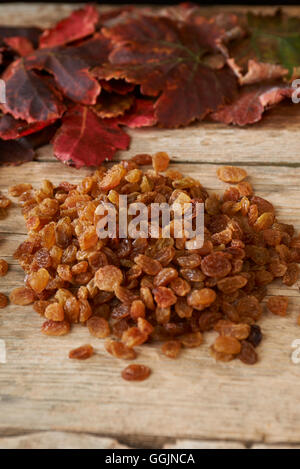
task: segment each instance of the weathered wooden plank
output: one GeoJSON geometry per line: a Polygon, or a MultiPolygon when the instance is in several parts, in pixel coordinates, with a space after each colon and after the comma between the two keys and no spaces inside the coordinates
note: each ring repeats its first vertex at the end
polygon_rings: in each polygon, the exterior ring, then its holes
{"type": "MultiPolygon", "coordinates": [[[[300,338],[300,329],[295,325],[300,309],[299,291],[297,287],[286,289],[276,284],[270,288],[270,293],[288,294],[291,302],[288,318],[277,318],[266,312],[262,324],[266,339],[260,348],[261,361],[251,369],[238,362],[227,364],[216,363],[209,357],[208,350],[214,334],[207,334],[203,348],[193,350],[185,350],[179,360],[174,362],[162,357],[156,346],[145,346],[141,348],[138,362],[149,365],[154,373],[147,382],[136,384],[122,382],[120,373],[125,364],[115,360],[105,353],[102,341],[89,337],[85,327],[76,327],[70,336],[62,338],[45,338],[38,333],[42,320],[29,308],[10,306],[0,312],[0,339],[5,340],[7,351],[7,363],[0,365],[0,434],[13,435],[27,431],[59,431],[101,434],[126,437],[126,441],[152,441],[154,437],[160,439],[179,438],[192,440],[201,439],[206,441],[191,443],[178,441],[177,445],[225,445],[208,440],[237,441],[285,442],[300,443],[298,392],[300,365],[294,365],[291,359],[293,341],[300,338]],[[86,363],[75,363],[67,358],[69,350],[90,341],[98,353],[86,363]]],[[[299,109],[295,105],[285,114],[280,109],[271,111],[261,123],[248,129],[239,129],[212,124],[201,124],[178,130],[149,129],[132,132],[133,139],[130,151],[122,153],[122,157],[129,157],[135,153],[167,150],[185,173],[198,177],[206,187],[218,191],[226,185],[215,179],[216,163],[234,162],[235,164],[254,165],[249,172],[257,193],[273,202],[281,219],[300,228],[299,199],[299,168],[288,168],[289,165],[299,166],[299,146],[297,135],[299,124],[299,109]],[[285,165],[279,168],[273,165],[285,165]]],[[[39,161],[16,168],[0,168],[0,190],[6,192],[9,185],[25,180],[37,186],[43,177],[57,182],[66,179],[76,182],[91,171],[83,169],[79,172],[71,168],[64,167],[54,160],[48,148],[39,150],[39,161]]],[[[0,258],[5,257],[11,264],[8,276],[0,279],[0,291],[7,293],[16,285],[22,282],[23,274],[11,257],[14,250],[24,238],[25,228],[18,208],[15,204],[11,209],[9,218],[0,221],[0,258]]],[[[69,12],[71,7],[64,5],[34,5],[18,6],[21,15],[15,15],[15,5],[8,6],[0,5],[0,15],[7,24],[38,24],[46,26],[69,12]]],[[[43,445],[43,436],[33,442],[29,436],[21,441],[9,439],[0,445],[43,445]]],[[[98,445],[100,440],[84,440],[87,445],[98,445]]],[[[78,440],[64,440],[66,445],[79,445],[78,440]]],[[[57,446],[57,434],[51,434],[52,444],[57,446]]]]}
{"type": "MultiPolygon", "coordinates": [[[[149,382],[136,386],[121,382],[119,373],[124,365],[106,356],[101,342],[88,337],[85,328],[76,328],[70,337],[59,339],[50,339],[39,336],[38,330],[41,320],[28,308],[9,307],[1,317],[1,338],[7,342],[8,364],[1,365],[1,415],[0,430],[13,431],[23,428],[26,421],[29,429],[40,430],[55,429],[73,431],[86,431],[98,433],[151,435],[178,436],[213,438],[217,433],[226,438],[259,440],[263,437],[272,441],[299,441],[300,434],[293,426],[299,413],[293,404],[296,398],[296,384],[299,377],[299,367],[292,365],[290,359],[292,341],[298,337],[296,318],[299,307],[299,296],[297,288],[280,290],[276,284],[272,291],[288,293],[292,297],[291,316],[285,319],[279,319],[266,315],[264,329],[267,339],[262,347],[262,362],[251,370],[238,363],[227,365],[216,364],[208,357],[207,348],[212,339],[208,338],[202,351],[186,351],[180,361],[172,363],[161,357],[155,347],[144,347],[140,359],[154,368],[155,372],[149,382]],[[84,365],[71,363],[67,359],[68,350],[87,341],[91,341],[98,351],[98,355],[84,365]],[[274,416],[274,398],[268,394],[276,389],[281,398],[274,416]],[[171,389],[177,389],[174,398],[170,403],[169,394],[171,389]],[[113,414],[119,416],[118,424],[111,418],[113,414]],[[164,414],[164,424],[158,424],[164,414]]],[[[270,197],[285,215],[286,209],[291,217],[298,199],[298,171],[282,167],[279,174],[276,168],[252,167],[251,172],[254,185],[262,190],[261,195],[270,197]]],[[[32,163],[22,167],[22,174],[35,185],[45,176],[58,182],[62,178],[59,163],[32,163]]],[[[200,178],[205,186],[218,190],[226,185],[215,179],[215,165],[185,165],[183,170],[200,178]]],[[[13,266],[8,276],[2,279],[6,291],[15,282],[22,281],[22,273],[13,266]]],[[[15,222],[19,210],[15,207],[13,215],[7,219],[5,231],[23,231],[20,218],[15,222]]],[[[0,188],[14,171],[16,183],[20,177],[12,168],[2,168],[0,175],[0,188]]],[[[64,168],[64,178],[76,181],[83,176],[72,168],[64,168]]],[[[19,242],[22,235],[8,238],[10,245],[19,242]]],[[[293,221],[298,221],[297,209],[293,221]]],[[[286,215],[285,221],[291,221],[286,215]]]]}
{"type": "Polygon", "coordinates": [[[164,449],[170,449],[177,450],[181,449],[183,450],[187,449],[214,450],[242,450],[246,449],[245,444],[237,442],[221,441],[209,441],[187,440],[176,440],[175,444],[168,444],[164,445],[164,449]]]}
{"type": "MultiPolygon", "coordinates": [[[[299,165],[300,142],[296,137],[300,122],[300,107],[292,104],[285,104],[273,110],[267,112],[262,121],[249,127],[241,128],[206,122],[195,124],[183,129],[142,129],[129,131],[132,141],[129,152],[124,152],[124,158],[133,154],[148,151],[152,153],[167,148],[176,160],[180,160],[178,149],[185,155],[185,162],[208,162],[221,163],[225,161],[246,162],[250,164],[259,164],[267,162],[271,164],[278,164],[299,165]]],[[[46,27],[70,13],[78,5],[48,4],[30,4],[19,6],[1,4],[0,9],[0,16],[3,23],[14,25],[19,24],[28,25],[35,24],[39,26],[46,27]],[[19,14],[14,14],[17,7],[19,14]]],[[[245,12],[249,7],[235,7],[223,7],[225,11],[245,12]]],[[[293,15],[300,15],[300,7],[287,7],[283,9],[293,15]]],[[[210,14],[220,11],[219,7],[212,8],[203,8],[203,14],[210,14]]],[[[255,11],[274,12],[276,7],[264,8],[251,8],[255,11]]],[[[41,158],[49,161],[50,153],[41,151],[41,158]]],[[[101,6],[102,10],[106,10],[109,6],[101,6]]]]}
{"type": "Polygon", "coordinates": [[[1,313],[0,321],[1,339],[6,341],[8,363],[0,365],[1,389],[0,412],[0,432],[13,433],[28,429],[32,431],[48,430],[72,431],[116,435],[158,435],[168,437],[176,437],[214,439],[217,435],[229,440],[280,441],[300,442],[298,394],[300,367],[291,362],[292,342],[300,336],[300,331],[295,324],[297,312],[292,306],[290,316],[282,319],[272,317],[267,313],[261,324],[266,338],[260,349],[261,361],[251,369],[238,362],[227,364],[217,364],[209,357],[208,348],[213,339],[212,334],[206,335],[205,344],[201,349],[184,351],[180,359],[175,362],[163,358],[155,346],[143,347],[137,362],[149,365],[153,370],[153,375],[146,382],[137,384],[125,383],[121,380],[120,373],[125,364],[111,358],[105,353],[102,341],[89,337],[85,327],[76,327],[71,335],[63,338],[46,338],[40,335],[39,328],[42,322],[30,308],[10,307],[1,313]],[[69,349],[90,342],[98,353],[86,363],[75,363],[67,359],[69,349]]]}
{"type": "MultiPolygon", "coordinates": [[[[42,27],[49,27],[55,22],[70,14],[75,9],[79,8],[81,4],[79,3],[70,3],[66,4],[60,3],[37,3],[23,2],[11,4],[3,2],[0,6],[0,15],[2,20],[1,24],[20,25],[34,25],[42,27]],[[16,15],[16,10],[19,13],[16,15]]],[[[270,14],[275,12],[278,7],[276,6],[240,6],[236,5],[228,6],[222,6],[222,11],[241,13],[248,11],[250,9],[254,12],[261,12],[270,14]]],[[[204,15],[216,14],[220,12],[220,6],[203,6],[201,9],[204,15]]],[[[289,5],[287,6],[283,5],[283,11],[287,12],[291,15],[299,16],[299,7],[289,5]]],[[[107,4],[98,6],[100,11],[106,11],[117,7],[107,4]]]]}
{"type": "MultiPolygon", "coordinates": [[[[121,153],[123,158],[129,158],[137,153],[154,152],[168,150],[175,162],[196,163],[204,163],[208,162],[221,164],[229,162],[257,165],[263,164],[290,165],[299,166],[300,143],[297,134],[300,123],[300,105],[287,103],[267,112],[262,121],[254,125],[241,128],[219,124],[202,122],[179,129],[164,129],[150,128],[129,130],[128,132],[132,138],[129,150],[121,153]]],[[[52,151],[47,146],[38,152],[40,161],[52,161],[52,151]]]]}
{"type": "Polygon", "coordinates": [[[299,450],[300,448],[300,446],[294,445],[293,446],[291,445],[285,444],[287,445],[266,445],[260,444],[262,445],[254,445],[250,448],[253,450],[299,450]]]}
{"type": "Polygon", "coordinates": [[[119,443],[119,442],[111,438],[99,437],[78,433],[54,432],[42,432],[22,436],[14,437],[0,438],[0,449],[24,449],[28,450],[32,449],[36,450],[37,449],[128,449],[128,447],[119,443]]]}

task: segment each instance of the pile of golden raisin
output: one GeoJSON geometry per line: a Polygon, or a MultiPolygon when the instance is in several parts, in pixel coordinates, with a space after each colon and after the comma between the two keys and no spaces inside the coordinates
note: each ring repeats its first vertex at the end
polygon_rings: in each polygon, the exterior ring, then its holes
{"type": "MultiPolygon", "coordinates": [[[[42,327],[43,334],[57,336],[67,334],[74,323],[85,325],[92,336],[102,339],[106,338],[105,347],[108,353],[118,358],[132,360],[137,356],[136,347],[151,341],[162,341],[162,353],[170,358],[176,358],[183,347],[197,347],[201,345],[204,332],[214,330],[220,333],[210,351],[217,360],[228,361],[238,358],[246,364],[255,364],[258,359],[256,349],[262,338],[260,327],[256,324],[263,313],[262,301],[266,295],[266,286],[279,276],[285,285],[291,286],[298,280],[300,256],[300,237],[295,237],[293,226],[277,222],[272,203],[254,195],[245,170],[235,167],[219,167],[218,178],[234,185],[226,190],[223,196],[209,195],[199,182],[176,171],[168,168],[169,156],[162,152],[153,156],[141,154],[108,168],[101,167],[91,176],[84,178],[78,186],[64,181],[56,187],[46,180],[39,190],[33,190],[29,183],[11,187],[10,194],[18,199],[28,228],[28,239],[19,246],[14,255],[25,272],[25,286],[11,291],[10,302],[19,305],[33,304],[34,310],[46,319],[42,327]],[[205,242],[199,250],[185,250],[185,239],[164,238],[112,239],[98,239],[96,228],[98,219],[95,210],[100,203],[109,202],[117,206],[120,193],[128,195],[128,203],[139,202],[146,204],[180,201],[205,204],[205,242]],[[151,164],[153,169],[141,170],[142,166],[151,164]]],[[[142,365],[131,365],[122,372],[123,379],[142,380],[149,376],[151,369],[142,365]]],[[[271,313],[286,316],[288,304],[287,297],[271,297],[267,305],[271,313]]],[[[93,355],[93,347],[86,345],[70,352],[70,358],[85,359],[93,355]]]]}

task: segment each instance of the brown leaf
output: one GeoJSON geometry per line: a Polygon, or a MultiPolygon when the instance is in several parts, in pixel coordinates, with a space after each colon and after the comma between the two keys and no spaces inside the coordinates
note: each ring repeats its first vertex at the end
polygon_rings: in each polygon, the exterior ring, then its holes
{"type": "Polygon", "coordinates": [[[95,104],[97,97],[100,92],[100,84],[90,75],[88,70],[89,66],[87,62],[80,56],[80,53],[76,47],[64,48],[59,47],[51,49],[42,49],[37,51],[33,54],[24,58],[24,65],[27,70],[32,69],[46,71],[53,75],[58,87],[65,96],[73,101],[85,104],[95,104]]]}
{"type": "Polygon", "coordinates": [[[290,98],[292,94],[293,90],[289,87],[282,84],[277,84],[269,85],[253,85],[244,87],[234,102],[224,107],[210,116],[213,120],[227,124],[233,124],[242,126],[260,121],[265,110],[286,98],[290,98]]]}
{"type": "Polygon", "coordinates": [[[155,105],[156,115],[159,123],[167,127],[175,127],[188,124],[196,119],[202,120],[209,112],[216,110],[220,105],[231,99],[236,88],[236,81],[232,72],[226,67],[216,71],[206,59],[212,55],[219,54],[218,41],[222,33],[216,25],[206,20],[199,25],[195,25],[175,22],[167,18],[142,16],[138,19],[134,18],[109,29],[104,29],[104,33],[117,44],[110,56],[111,66],[97,68],[95,72],[100,79],[122,78],[129,82],[141,85],[141,92],[146,95],[159,97],[155,105]]]}
{"type": "Polygon", "coordinates": [[[6,103],[1,106],[2,110],[13,115],[15,119],[21,119],[31,123],[54,120],[62,116],[63,112],[65,111],[65,107],[61,100],[61,96],[51,85],[48,80],[38,75],[35,71],[26,69],[24,65],[24,59],[18,59],[9,66],[2,77],[6,84],[6,103]]]}

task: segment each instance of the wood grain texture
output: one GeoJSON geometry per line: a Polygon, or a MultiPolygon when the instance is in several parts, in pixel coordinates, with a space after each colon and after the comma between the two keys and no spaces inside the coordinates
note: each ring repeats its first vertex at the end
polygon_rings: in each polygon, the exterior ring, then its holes
{"type": "Polygon", "coordinates": [[[99,437],[78,433],[56,432],[42,432],[15,437],[0,438],[0,449],[24,449],[28,450],[37,449],[66,449],[70,450],[75,449],[119,449],[128,449],[128,447],[111,438],[99,437]]]}
{"type": "MultiPolygon", "coordinates": [[[[149,365],[153,370],[150,380],[137,384],[124,382],[119,376],[126,363],[114,359],[105,353],[102,341],[90,337],[85,327],[77,326],[68,337],[47,339],[38,332],[43,321],[30,308],[11,306],[0,311],[0,339],[5,340],[7,351],[7,364],[0,364],[0,435],[5,436],[0,442],[0,448],[47,445],[45,432],[50,432],[52,445],[60,441],[80,447],[79,436],[69,436],[74,433],[109,436],[120,441],[131,441],[131,447],[143,446],[144,442],[159,442],[160,447],[171,439],[179,439],[179,445],[187,445],[186,440],[202,440],[193,444],[200,446],[213,439],[211,444],[240,445],[240,441],[251,441],[256,443],[291,444],[300,442],[300,426],[299,387],[300,365],[293,365],[291,358],[293,341],[300,338],[300,328],[295,323],[300,311],[300,298],[298,285],[289,289],[276,282],[270,289],[270,294],[284,294],[290,297],[289,315],[285,318],[278,318],[266,313],[262,321],[263,331],[266,337],[259,351],[261,361],[252,369],[238,362],[227,364],[215,363],[207,351],[215,334],[207,334],[203,348],[193,350],[185,350],[179,360],[174,362],[162,356],[155,346],[142,346],[137,362],[149,365]],[[89,342],[94,346],[97,353],[88,362],[80,363],[68,360],[68,350],[89,342]],[[14,437],[27,431],[43,433],[36,439],[33,435],[14,437]],[[57,433],[51,432],[67,432],[67,436],[57,433]]],[[[132,132],[133,141],[130,150],[117,157],[127,158],[138,152],[169,151],[176,168],[199,179],[203,185],[213,191],[220,191],[226,186],[215,178],[217,164],[240,163],[247,169],[257,194],[273,202],[278,216],[282,221],[295,224],[300,231],[300,167],[298,130],[300,121],[298,108],[290,106],[271,111],[262,123],[247,129],[240,129],[212,124],[201,124],[178,130],[149,129],[132,132]]],[[[90,169],[77,170],[63,166],[53,158],[51,146],[39,150],[37,161],[16,168],[0,167],[0,190],[7,194],[8,186],[20,182],[31,182],[36,188],[45,177],[56,183],[62,180],[79,181],[90,169]]],[[[0,291],[8,294],[14,286],[22,284],[24,274],[12,258],[13,252],[25,236],[24,222],[17,207],[14,203],[6,220],[0,220],[0,258],[6,258],[10,264],[9,274],[0,280],[0,291]]],[[[0,15],[9,24],[21,23],[47,25],[70,11],[70,6],[31,5],[19,6],[20,15],[15,15],[15,7],[1,4],[0,15]]],[[[96,436],[90,436],[91,440],[84,440],[87,446],[100,444],[96,436]]]]}
{"type": "MultiPolygon", "coordinates": [[[[290,296],[290,315],[286,318],[277,318],[266,313],[262,323],[266,339],[260,349],[261,362],[252,369],[236,362],[225,365],[215,363],[207,351],[215,335],[208,334],[202,349],[184,351],[180,360],[173,362],[163,357],[155,346],[141,347],[138,362],[151,366],[153,374],[147,382],[137,384],[125,383],[119,377],[124,364],[105,354],[102,341],[90,337],[85,327],[75,327],[71,335],[63,338],[46,338],[38,333],[43,320],[33,313],[31,307],[22,308],[11,305],[0,313],[1,338],[6,341],[8,362],[0,367],[1,388],[0,413],[0,432],[14,433],[23,429],[85,432],[117,436],[139,435],[150,436],[216,439],[217,435],[225,439],[280,442],[280,441],[300,442],[298,394],[300,367],[291,363],[292,342],[300,336],[300,329],[295,325],[300,304],[298,286],[289,289],[276,283],[270,289],[271,294],[281,293],[290,296]],[[83,364],[67,360],[69,350],[89,341],[98,351],[93,358],[83,364]]],[[[300,228],[300,209],[299,168],[255,167],[248,168],[250,179],[260,196],[267,197],[275,204],[279,218],[300,228]]],[[[46,177],[57,183],[63,179],[76,182],[91,170],[77,171],[71,168],[64,168],[58,163],[33,162],[18,168],[5,167],[0,169],[0,189],[4,191],[9,182],[29,181],[36,187],[46,177]]],[[[8,260],[25,233],[24,224],[17,207],[13,206],[9,218],[1,222],[0,255],[5,254],[8,260]]],[[[210,164],[182,164],[173,166],[195,177],[211,190],[219,191],[226,186],[215,178],[217,166],[210,164]]],[[[17,265],[11,263],[9,274],[1,280],[1,290],[6,293],[23,280],[23,274],[17,265]]]]}

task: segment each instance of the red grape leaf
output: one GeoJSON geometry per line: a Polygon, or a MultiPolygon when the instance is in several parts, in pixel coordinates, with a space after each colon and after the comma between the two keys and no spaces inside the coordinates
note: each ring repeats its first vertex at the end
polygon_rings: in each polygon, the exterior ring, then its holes
{"type": "Polygon", "coordinates": [[[131,128],[137,128],[156,125],[157,119],[155,116],[154,103],[150,100],[140,99],[136,99],[135,103],[130,110],[126,112],[123,116],[117,118],[117,121],[119,124],[127,126],[131,128]]]}
{"type": "Polygon", "coordinates": [[[65,163],[79,168],[83,166],[99,166],[105,160],[112,159],[117,150],[126,150],[130,142],[130,137],[119,128],[117,124],[109,121],[100,119],[94,112],[87,107],[78,105],[66,113],[62,120],[62,125],[56,134],[53,140],[54,150],[54,155],[59,159],[65,163]]]}
{"type": "Polygon", "coordinates": [[[80,55],[80,51],[75,47],[69,47],[60,48],[37,50],[31,55],[24,58],[24,65],[27,70],[30,69],[45,71],[53,75],[58,87],[63,93],[67,97],[72,100],[84,104],[95,104],[96,100],[101,88],[98,82],[90,75],[88,70],[89,66],[85,60],[80,55]]]}
{"type": "Polygon", "coordinates": [[[127,110],[131,108],[134,102],[134,97],[132,94],[122,95],[114,94],[112,93],[102,92],[98,98],[97,103],[91,109],[101,118],[113,118],[118,116],[122,116],[127,110]]]}
{"type": "Polygon", "coordinates": [[[94,33],[99,19],[99,14],[95,6],[91,5],[86,5],[85,7],[75,11],[68,17],[59,22],[52,28],[45,30],[40,38],[40,48],[48,48],[66,44],[86,37],[94,33]]]}
{"type": "Polygon", "coordinates": [[[19,37],[25,38],[29,40],[34,46],[35,47],[39,46],[38,45],[39,38],[42,32],[43,31],[39,28],[35,27],[29,27],[9,26],[0,26],[0,38],[19,37]]]}
{"type": "Polygon", "coordinates": [[[53,124],[55,120],[39,122],[37,122],[30,124],[23,120],[17,120],[12,117],[9,113],[0,117],[0,138],[4,140],[8,140],[17,139],[37,132],[48,126],[53,124]]]}
{"type": "Polygon", "coordinates": [[[13,50],[20,56],[22,57],[28,55],[33,52],[34,48],[33,49],[33,44],[27,38],[18,36],[13,36],[15,37],[11,37],[5,38],[4,37],[3,42],[13,50]]]}
{"type": "Polygon", "coordinates": [[[112,49],[112,45],[110,40],[100,33],[96,33],[93,37],[76,46],[68,47],[68,52],[77,56],[81,58],[86,63],[88,67],[95,67],[100,64],[108,62],[108,58],[110,53],[112,49]]]}
{"type": "Polygon", "coordinates": [[[20,119],[25,120],[29,123],[54,120],[62,116],[63,112],[65,111],[65,107],[61,100],[61,96],[50,83],[46,78],[41,77],[32,70],[27,70],[24,65],[24,59],[18,59],[8,67],[2,77],[6,84],[6,103],[1,105],[3,112],[12,114],[15,119],[20,119]]]}
{"type": "Polygon", "coordinates": [[[35,155],[31,145],[23,138],[18,140],[5,141],[0,139],[0,164],[5,165],[16,165],[33,160],[35,155]]]}
{"type": "Polygon", "coordinates": [[[219,53],[218,42],[223,33],[214,23],[205,20],[199,25],[176,22],[164,17],[141,16],[140,18],[131,18],[124,23],[118,24],[110,29],[104,28],[104,33],[114,41],[116,45],[110,56],[111,65],[96,68],[95,73],[100,79],[122,78],[131,83],[140,84],[142,93],[151,96],[159,96],[155,106],[156,115],[159,123],[167,127],[175,127],[186,125],[197,119],[201,120],[208,114],[233,98],[237,84],[233,72],[226,66],[221,69],[212,68],[209,64],[209,57],[219,53]]]}
{"type": "Polygon", "coordinates": [[[286,98],[290,98],[294,90],[286,85],[280,84],[266,84],[262,85],[252,85],[244,87],[234,102],[225,106],[210,116],[213,120],[227,124],[234,124],[239,126],[243,126],[248,124],[252,124],[261,120],[262,116],[266,109],[280,102],[286,98]]]}

